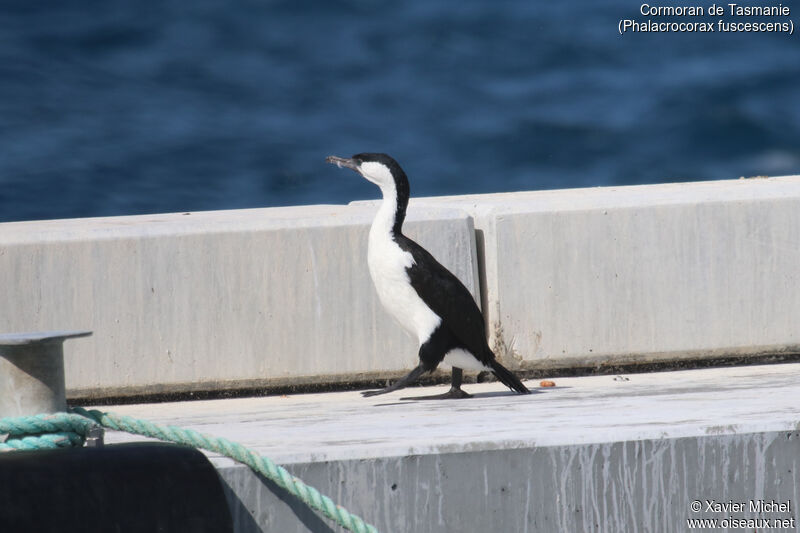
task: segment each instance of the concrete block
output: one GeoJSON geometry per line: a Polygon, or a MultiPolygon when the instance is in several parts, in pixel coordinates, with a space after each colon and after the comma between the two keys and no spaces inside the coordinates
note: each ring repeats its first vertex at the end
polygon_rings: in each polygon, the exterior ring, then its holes
{"type": "MultiPolygon", "coordinates": [[[[383,531],[439,532],[444,531],[688,531],[690,519],[718,519],[718,530],[740,530],[720,524],[725,518],[793,521],[800,522],[800,436],[795,399],[800,395],[800,363],[614,376],[555,378],[556,386],[527,396],[515,395],[496,383],[465,385],[474,398],[456,401],[398,401],[399,397],[443,392],[447,387],[402,390],[383,397],[363,399],[356,391],[246,399],[109,407],[112,412],[190,428],[237,441],[287,467],[291,472],[383,531]],[[707,511],[706,501],[742,504],[741,511],[707,511]],[[753,511],[750,502],[788,504],[788,510],[753,511]]],[[[237,533],[267,531],[304,532],[339,531],[270,482],[256,476],[245,467],[211,453],[211,457],[226,485],[237,533]]],[[[110,431],[107,443],[128,442],[139,438],[110,431]]],[[[783,528],[763,526],[746,530],[777,531],[783,528]]]]}
{"type": "Polygon", "coordinates": [[[412,199],[411,209],[423,206],[451,206],[472,214],[476,227],[483,302],[492,345],[511,366],[532,368],[593,365],[601,363],[640,363],[672,359],[800,352],[800,261],[800,177],[741,180],[412,199]]]}
{"type": "MultiPolygon", "coordinates": [[[[266,209],[10,223],[0,224],[0,323],[6,332],[60,329],[92,329],[95,336],[65,346],[67,396],[107,396],[322,382],[401,374],[416,365],[417,344],[380,307],[366,265],[367,234],[375,208],[322,205],[266,209]]],[[[477,294],[477,274],[472,221],[466,214],[447,208],[422,208],[409,214],[408,233],[428,247],[477,294]]]]}

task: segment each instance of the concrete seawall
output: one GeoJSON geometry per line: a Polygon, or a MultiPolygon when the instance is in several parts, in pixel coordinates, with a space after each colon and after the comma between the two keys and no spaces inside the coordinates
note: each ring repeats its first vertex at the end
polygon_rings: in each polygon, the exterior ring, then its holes
{"type": "MultiPolygon", "coordinates": [[[[371,286],[365,260],[367,235],[375,204],[343,206],[317,206],[0,224],[0,328],[8,332],[50,329],[92,329],[95,336],[68,344],[66,354],[68,395],[84,397],[351,381],[396,376],[414,365],[417,345],[382,310],[371,286]]],[[[800,353],[800,177],[779,178],[416,199],[411,203],[407,233],[428,248],[476,294],[480,293],[492,343],[506,363],[517,368],[580,366],[718,356],[800,353]]]]}

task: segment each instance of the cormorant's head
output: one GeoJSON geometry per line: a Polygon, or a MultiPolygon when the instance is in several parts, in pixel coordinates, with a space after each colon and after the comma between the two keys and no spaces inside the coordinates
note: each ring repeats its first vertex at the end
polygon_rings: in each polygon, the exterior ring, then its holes
{"type": "Polygon", "coordinates": [[[392,188],[398,191],[408,190],[408,183],[406,175],[398,163],[389,155],[381,153],[359,153],[348,159],[335,156],[327,156],[326,161],[341,167],[349,168],[359,173],[365,178],[383,189],[392,188]]]}

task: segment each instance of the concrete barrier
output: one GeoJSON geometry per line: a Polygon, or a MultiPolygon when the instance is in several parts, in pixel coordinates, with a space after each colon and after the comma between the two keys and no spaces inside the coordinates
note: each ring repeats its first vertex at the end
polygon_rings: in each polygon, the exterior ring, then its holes
{"type": "MultiPolygon", "coordinates": [[[[95,336],[68,344],[65,351],[67,392],[70,397],[111,396],[344,381],[402,374],[416,363],[417,341],[403,332],[381,308],[369,278],[366,262],[367,233],[375,209],[368,207],[318,206],[12,223],[0,224],[0,330],[11,332],[62,329],[92,329],[95,336]]],[[[424,208],[409,214],[408,232],[430,249],[477,294],[477,274],[472,221],[466,214],[447,208],[424,208]]]]}
{"type": "MultiPolygon", "coordinates": [[[[0,331],[11,332],[59,329],[92,329],[96,335],[66,347],[67,395],[77,397],[247,388],[388,378],[403,373],[415,363],[416,344],[381,308],[371,285],[365,261],[368,229],[376,202],[342,206],[317,206],[0,224],[0,331]]],[[[800,352],[800,224],[800,177],[779,178],[414,199],[409,210],[408,234],[425,245],[477,295],[479,288],[491,340],[499,356],[512,368],[573,367],[725,356],[750,356],[800,352]]]]}
{"type": "Polygon", "coordinates": [[[472,214],[476,227],[483,302],[492,344],[505,359],[525,368],[590,366],[605,363],[640,363],[687,358],[742,356],[800,352],[800,198],[800,177],[776,178],[429,198],[412,200],[411,209],[423,206],[454,207],[472,214]]]}

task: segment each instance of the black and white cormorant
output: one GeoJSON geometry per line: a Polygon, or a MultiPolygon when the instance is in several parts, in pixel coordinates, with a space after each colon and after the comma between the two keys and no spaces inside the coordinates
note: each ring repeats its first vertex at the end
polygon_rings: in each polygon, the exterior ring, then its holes
{"type": "Polygon", "coordinates": [[[501,382],[514,391],[527,394],[528,390],[517,377],[497,361],[487,342],[483,317],[471,295],[459,279],[443,266],[428,251],[401,233],[409,198],[409,185],[405,172],[391,156],[378,153],[361,153],[349,158],[329,156],[327,162],[352,169],[381,188],[383,200],[370,229],[368,248],[368,265],[373,282],[382,304],[397,321],[419,339],[419,365],[407,375],[385,389],[364,392],[364,397],[384,394],[407,386],[426,372],[432,371],[442,362],[452,367],[452,384],[449,393],[426,398],[462,398],[470,396],[460,389],[463,369],[492,371],[501,382]]]}

